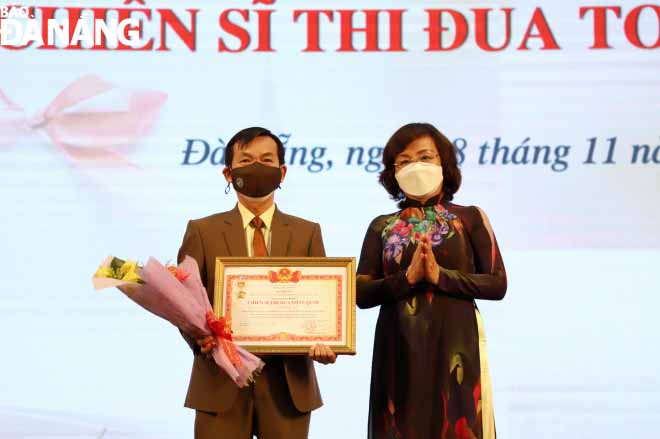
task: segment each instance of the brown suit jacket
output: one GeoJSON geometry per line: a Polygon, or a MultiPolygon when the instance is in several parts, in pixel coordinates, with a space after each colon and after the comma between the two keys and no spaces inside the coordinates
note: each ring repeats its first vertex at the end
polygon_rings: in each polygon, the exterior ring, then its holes
{"type": "MultiPolygon", "coordinates": [[[[215,272],[215,257],[220,256],[248,256],[242,219],[237,206],[231,211],[220,213],[203,218],[189,221],[178,256],[179,263],[187,255],[193,257],[198,263],[202,280],[213,304],[213,296],[215,272]]],[[[238,387],[214,362],[202,356],[195,341],[184,334],[186,340],[195,354],[185,406],[189,408],[211,412],[222,412],[231,408],[237,395],[238,387]]],[[[276,208],[271,224],[271,256],[314,257],[324,257],[325,253],[319,225],[294,216],[286,215],[276,208]]],[[[284,369],[289,390],[295,407],[301,412],[308,412],[320,407],[322,402],[313,363],[308,356],[283,356],[284,369]]]]}

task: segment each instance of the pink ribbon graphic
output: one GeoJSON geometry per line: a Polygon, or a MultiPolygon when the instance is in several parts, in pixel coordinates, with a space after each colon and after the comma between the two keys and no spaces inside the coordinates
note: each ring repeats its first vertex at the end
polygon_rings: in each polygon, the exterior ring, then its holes
{"type": "Polygon", "coordinates": [[[55,146],[77,161],[90,160],[128,165],[130,163],[121,155],[148,131],[155,121],[160,109],[168,97],[165,93],[146,90],[127,91],[93,75],[88,75],[78,79],[66,87],[42,112],[30,117],[0,89],[0,145],[10,145],[23,136],[35,131],[43,131],[55,146]]]}

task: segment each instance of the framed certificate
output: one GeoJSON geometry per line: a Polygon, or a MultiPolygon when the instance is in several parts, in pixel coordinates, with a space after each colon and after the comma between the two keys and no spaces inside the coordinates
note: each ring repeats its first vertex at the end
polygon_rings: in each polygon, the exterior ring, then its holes
{"type": "Polygon", "coordinates": [[[214,310],[216,316],[226,318],[230,323],[235,343],[253,353],[284,354],[298,354],[307,353],[312,345],[321,343],[331,347],[336,354],[355,354],[355,258],[275,258],[219,257],[216,260],[214,310]]]}

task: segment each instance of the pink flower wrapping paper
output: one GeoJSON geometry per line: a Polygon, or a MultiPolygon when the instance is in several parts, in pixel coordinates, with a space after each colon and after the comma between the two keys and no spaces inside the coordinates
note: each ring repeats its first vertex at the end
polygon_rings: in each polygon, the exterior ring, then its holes
{"type": "MultiPolygon", "coordinates": [[[[185,333],[197,339],[214,335],[207,323],[206,314],[213,311],[206,290],[202,284],[197,263],[192,257],[186,256],[178,267],[189,275],[184,279],[178,279],[162,264],[151,256],[143,268],[138,269],[138,273],[144,283],[94,276],[92,280],[96,290],[117,287],[130,299],[148,311],[168,321],[185,333]]],[[[235,350],[240,360],[237,365],[233,363],[221,345],[232,342],[222,338],[211,351],[211,355],[216,364],[225,371],[238,387],[246,387],[253,379],[254,375],[259,373],[264,365],[260,358],[235,345],[235,350]]],[[[103,261],[101,267],[109,267],[114,257],[110,256],[103,261]]]]}

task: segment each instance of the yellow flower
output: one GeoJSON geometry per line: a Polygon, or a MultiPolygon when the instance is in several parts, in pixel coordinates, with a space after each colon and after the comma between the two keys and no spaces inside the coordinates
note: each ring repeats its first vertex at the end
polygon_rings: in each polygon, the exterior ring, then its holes
{"type": "Polygon", "coordinates": [[[137,272],[138,267],[136,263],[130,260],[126,260],[119,270],[119,275],[122,280],[136,282],[140,281],[141,279],[137,272]]]}
{"type": "Polygon", "coordinates": [[[133,271],[137,268],[137,264],[133,261],[129,260],[126,260],[119,268],[119,274],[123,279],[123,276],[127,273],[131,271],[133,271]]]}
{"type": "Polygon", "coordinates": [[[95,277],[112,278],[114,278],[114,270],[111,269],[113,268],[107,267],[99,267],[95,274],[95,277]]]}
{"type": "Polygon", "coordinates": [[[122,280],[132,282],[139,282],[141,281],[141,277],[139,275],[136,271],[130,271],[123,276],[122,280]]]}

